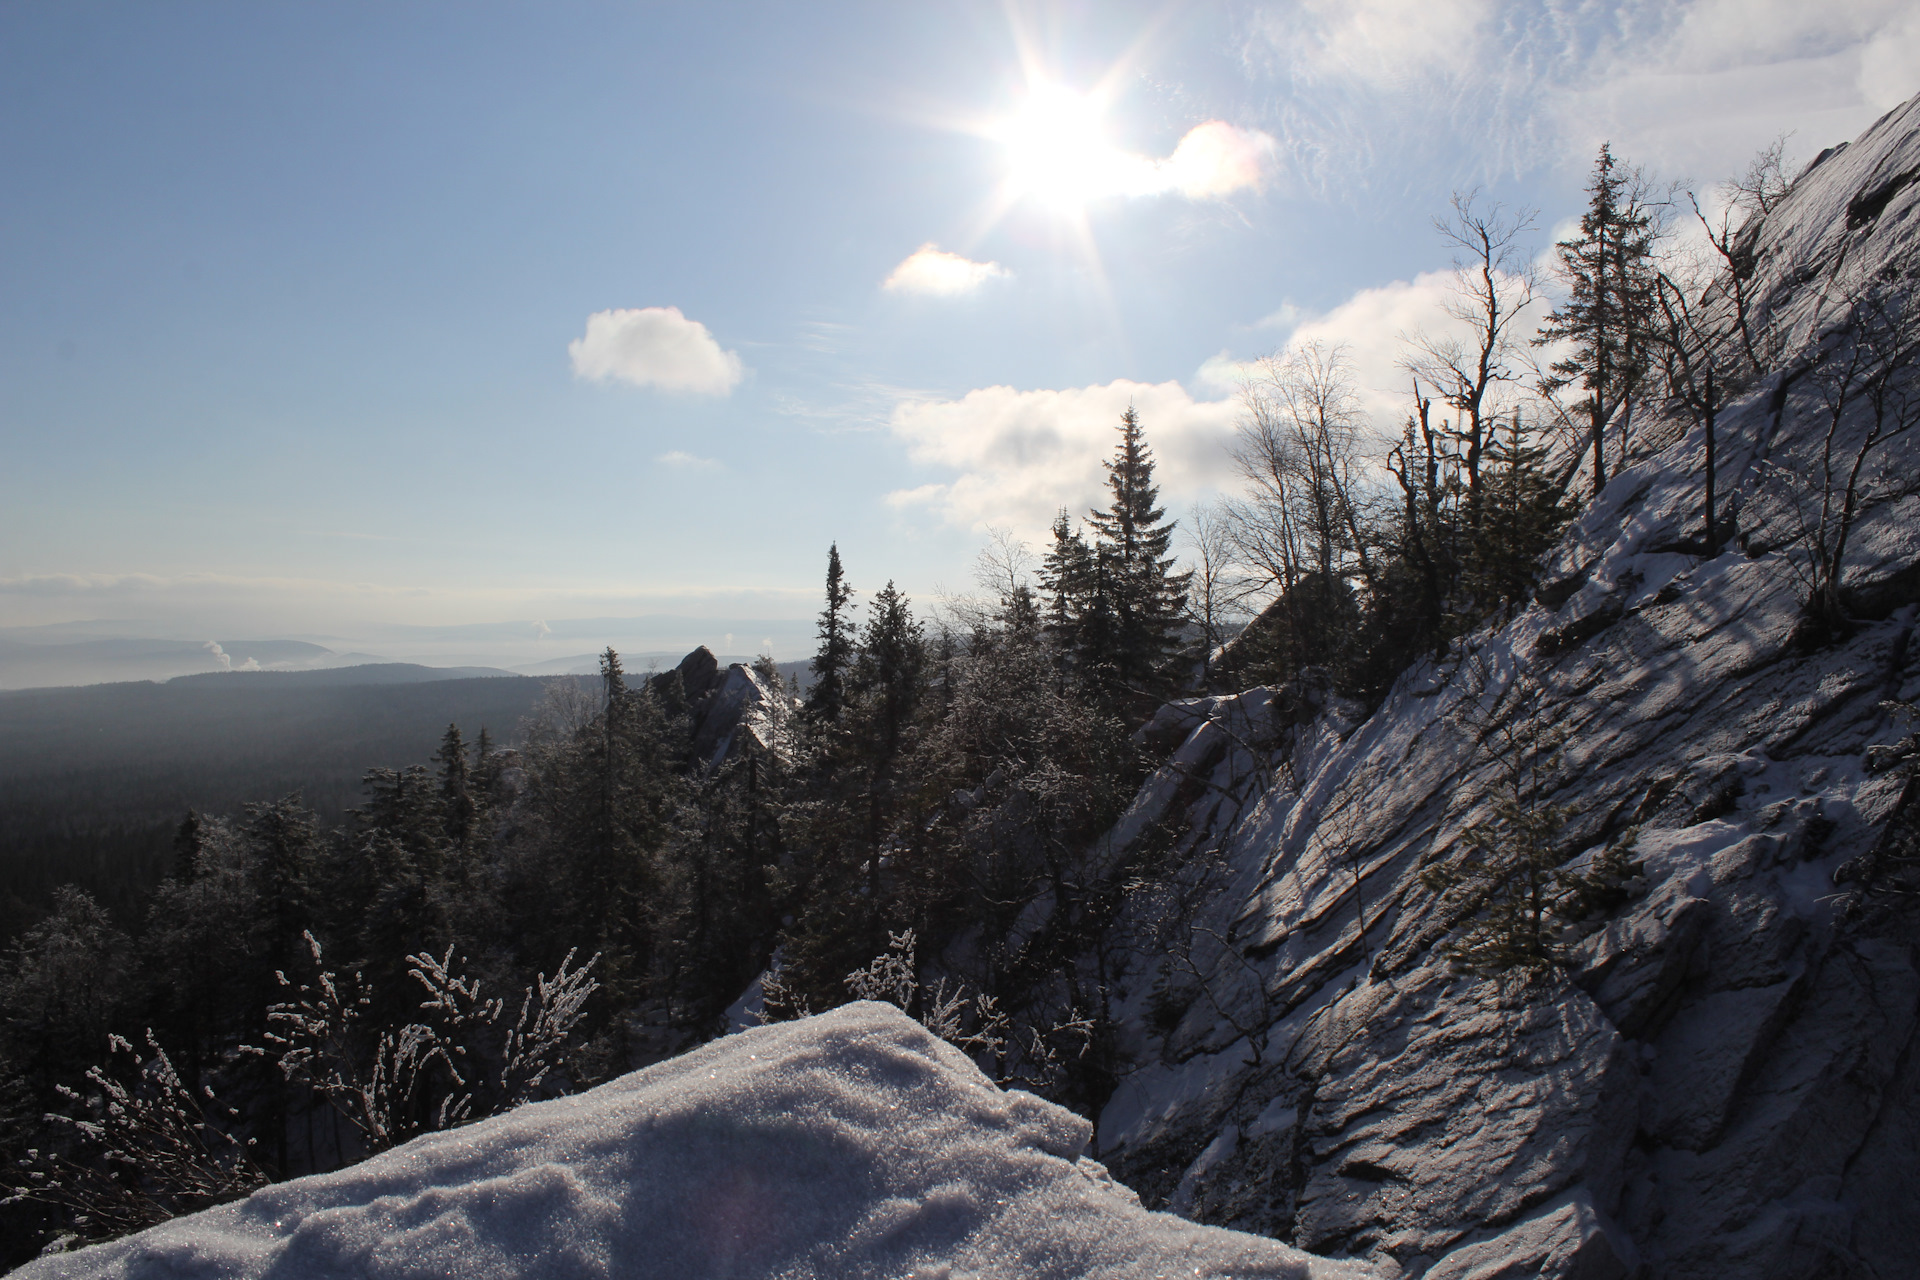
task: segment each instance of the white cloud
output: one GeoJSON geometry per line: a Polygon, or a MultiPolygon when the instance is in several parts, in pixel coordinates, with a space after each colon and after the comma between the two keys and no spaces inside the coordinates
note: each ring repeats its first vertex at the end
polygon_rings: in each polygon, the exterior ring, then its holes
{"type": "Polygon", "coordinates": [[[890,493],[887,501],[897,508],[928,508],[950,523],[964,528],[1009,527],[1028,540],[1042,540],[1057,510],[1064,505],[1076,518],[1105,503],[1103,460],[1111,456],[1120,416],[1130,404],[1136,409],[1155,457],[1162,502],[1176,509],[1199,494],[1230,479],[1226,449],[1238,411],[1237,400],[1197,401],[1177,382],[1150,384],[1121,380],[1104,385],[1056,390],[1019,390],[1005,385],[978,389],[957,400],[910,400],[895,407],[889,425],[916,462],[957,472],[953,479],[890,493]]]}
{"type": "Polygon", "coordinates": [[[1466,327],[1446,315],[1444,307],[1452,292],[1454,280],[1452,271],[1421,272],[1411,281],[1397,281],[1360,291],[1325,314],[1302,322],[1294,330],[1287,345],[1292,349],[1314,341],[1325,347],[1345,346],[1362,408],[1377,428],[1392,430],[1404,416],[1411,402],[1411,379],[1399,362],[1408,354],[1407,338],[1421,331],[1438,339],[1453,333],[1468,338],[1466,327]]]}
{"type": "MultiPolygon", "coordinates": [[[[1411,376],[1401,364],[1411,350],[1410,340],[1420,335],[1442,342],[1450,338],[1471,344],[1475,334],[1470,324],[1448,315],[1446,307],[1455,294],[1455,273],[1451,269],[1419,273],[1411,281],[1399,280],[1360,290],[1327,312],[1313,315],[1289,304],[1276,313],[1290,332],[1279,350],[1294,350],[1313,342],[1326,349],[1343,348],[1362,412],[1378,432],[1395,433],[1410,408],[1412,392],[1411,376]]],[[[1262,374],[1259,358],[1243,358],[1225,350],[1201,363],[1195,381],[1223,392],[1234,391],[1262,374]]]]}
{"type": "Polygon", "coordinates": [[[655,462],[671,468],[700,470],[717,469],[721,466],[717,460],[698,456],[684,451],[674,450],[657,456],[655,462]]]}
{"type": "Polygon", "coordinates": [[[1279,147],[1274,137],[1258,130],[1239,127],[1214,119],[1193,128],[1181,140],[1169,158],[1154,165],[1161,190],[1176,191],[1190,199],[1221,199],[1241,189],[1257,189],[1265,184],[1279,147]]]}
{"type": "Polygon", "coordinates": [[[1899,104],[1920,89],[1920,8],[1909,8],[1905,16],[1878,31],[1866,44],[1861,54],[1860,67],[1856,82],[1866,100],[1876,108],[1883,111],[1899,104]]]}
{"type": "Polygon", "coordinates": [[[1011,272],[996,262],[976,262],[954,253],[939,249],[933,242],[927,242],[896,266],[883,282],[882,287],[889,291],[937,297],[952,297],[971,293],[991,279],[1011,277],[1011,272]]]}
{"type": "Polygon", "coordinates": [[[596,381],[616,379],[636,385],[704,395],[727,395],[745,374],[739,354],[723,350],[705,325],[684,316],[676,306],[600,311],[589,316],[584,336],[568,344],[575,376],[596,381]]]}

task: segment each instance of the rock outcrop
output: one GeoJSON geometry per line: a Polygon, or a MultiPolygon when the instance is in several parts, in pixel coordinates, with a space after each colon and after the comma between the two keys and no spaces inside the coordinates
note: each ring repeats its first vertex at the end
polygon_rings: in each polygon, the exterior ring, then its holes
{"type": "Polygon", "coordinates": [[[769,687],[766,681],[747,664],[734,663],[721,672],[716,656],[704,645],[685,656],[675,669],[650,677],[656,692],[668,697],[668,705],[685,704],[692,735],[692,751],[694,762],[716,769],[735,753],[753,747],[776,752],[784,751],[784,725],[793,708],[785,695],[769,687]]]}
{"type": "MultiPolygon", "coordinates": [[[[1920,1210],[1920,916],[1912,899],[1877,899],[1835,879],[1915,815],[1903,773],[1871,769],[1868,751],[1910,732],[1883,703],[1920,698],[1911,634],[1920,615],[1920,497],[1883,502],[1861,513],[1842,579],[1855,624],[1823,633],[1807,626],[1806,478],[1822,475],[1824,402],[1808,357],[1846,324],[1845,301],[1870,283],[1911,306],[1920,259],[1920,99],[1815,163],[1751,237],[1753,316],[1785,353],[1719,416],[1719,479],[1738,535],[1710,560],[1698,538],[1704,438],[1681,421],[1658,424],[1551,556],[1537,601],[1408,673],[1371,715],[1319,690],[1262,690],[1170,706],[1142,734],[1169,755],[1115,835],[1124,841],[1155,819],[1178,819],[1190,891],[1205,903],[1176,949],[1144,946],[1120,993],[1135,1066],[1099,1116],[1099,1154],[1152,1205],[1371,1262],[1386,1276],[1671,1279],[1914,1275],[1906,1231],[1920,1210]],[[1420,875],[1488,815],[1504,762],[1493,741],[1564,738],[1547,800],[1567,811],[1568,848],[1584,859],[1637,826],[1631,900],[1567,943],[1564,966],[1537,982],[1457,974],[1441,949],[1459,915],[1420,875]]],[[[1920,428],[1889,441],[1872,464],[1885,477],[1920,475],[1920,428]]],[[[1861,409],[1833,437],[1844,454],[1867,429],[1861,409]]]]}

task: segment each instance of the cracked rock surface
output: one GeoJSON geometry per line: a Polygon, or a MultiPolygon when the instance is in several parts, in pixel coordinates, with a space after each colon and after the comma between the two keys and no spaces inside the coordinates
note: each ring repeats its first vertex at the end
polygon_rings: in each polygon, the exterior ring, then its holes
{"type": "MultiPolygon", "coordinates": [[[[1821,444],[1810,381],[1789,356],[1720,415],[1719,475],[1739,536],[1711,560],[1694,544],[1704,440],[1682,422],[1657,425],[1549,558],[1536,601],[1407,674],[1371,713],[1309,686],[1195,700],[1165,710],[1142,738],[1168,753],[1115,837],[1177,819],[1198,913],[1177,951],[1145,942],[1117,987],[1133,1065],[1098,1119],[1098,1154],[1151,1205],[1372,1263],[1383,1276],[1621,1278],[1891,1277],[1917,1274],[1905,1236],[1920,1211],[1920,918],[1913,901],[1867,897],[1834,878],[1915,818],[1917,788],[1868,756],[1912,731],[1882,704],[1920,698],[1920,499],[1882,503],[1862,515],[1843,579],[1858,621],[1850,636],[1809,638],[1803,625],[1804,571],[1792,486],[1781,477],[1812,474],[1821,444]],[[1457,849],[1464,828],[1487,817],[1502,764],[1470,726],[1532,689],[1528,718],[1565,736],[1546,801],[1567,810],[1567,852],[1577,863],[1636,826],[1640,878],[1629,901],[1568,945],[1560,968],[1534,983],[1456,975],[1440,947],[1458,923],[1419,872],[1457,849]]],[[[1755,242],[1758,312],[1794,353],[1831,330],[1849,287],[1919,277],[1920,155],[1920,98],[1817,163],[1766,219],[1755,242]]],[[[1899,437],[1880,455],[1890,475],[1920,473],[1920,438],[1899,437]]]]}

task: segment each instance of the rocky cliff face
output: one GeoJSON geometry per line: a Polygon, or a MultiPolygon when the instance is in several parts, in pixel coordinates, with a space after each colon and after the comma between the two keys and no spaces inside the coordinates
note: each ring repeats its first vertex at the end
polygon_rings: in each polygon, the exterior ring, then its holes
{"type": "MultiPolygon", "coordinates": [[[[1551,557],[1538,602],[1406,675],[1371,715],[1313,688],[1267,690],[1170,706],[1145,732],[1170,753],[1117,834],[1123,840],[1168,817],[1180,826],[1190,918],[1157,901],[1137,904],[1140,956],[1120,995],[1136,1063],[1098,1119],[1100,1156],[1151,1205],[1372,1262],[1389,1277],[1889,1277],[1916,1273],[1906,1232],[1920,1209],[1920,899],[1861,891],[1874,852],[1916,820],[1905,771],[1870,769],[1869,750],[1911,732],[1882,703],[1920,698],[1911,638],[1920,607],[1920,497],[1874,505],[1855,526],[1842,580],[1857,622],[1849,635],[1812,633],[1805,622],[1808,496],[1817,501],[1829,420],[1814,354],[1845,338],[1851,297],[1911,298],[1920,257],[1920,98],[1814,164],[1752,238],[1754,323],[1773,336],[1768,372],[1719,416],[1719,477],[1738,536],[1711,560],[1698,540],[1704,437],[1680,420],[1656,426],[1551,557]],[[1466,828],[1489,817],[1502,772],[1544,741],[1562,741],[1543,799],[1567,811],[1566,849],[1585,859],[1635,825],[1641,871],[1624,906],[1565,939],[1565,966],[1536,983],[1458,975],[1443,951],[1462,910],[1422,880],[1422,869],[1456,855],[1466,828]]],[[[1883,480],[1920,475],[1920,428],[1887,442],[1868,465],[1883,480]]],[[[1856,403],[1832,438],[1849,462],[1871,419],[1856,403]]]]}

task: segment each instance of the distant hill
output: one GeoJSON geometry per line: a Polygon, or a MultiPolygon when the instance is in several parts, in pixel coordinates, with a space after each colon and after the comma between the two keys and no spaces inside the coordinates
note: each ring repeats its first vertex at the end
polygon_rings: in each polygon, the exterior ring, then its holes
{"type": "Polygon", "coordinates": [[[414,684],[457,679],[494,678],[524,679],[521,674],[493,667],[438,667],[396,662],[392,663],[373,663],[299,671],[243,671],[203,673],[174,677],[168,684],[216,683],[231,681],[256,682],[280,689],[328,688],[375,685],[414,684]]]}
{"type": "Polygon", "coordinates": [[[344,657],[320,645],[298,640],[230,641],[191,641],[127,637],[77,638],[56,633],[51,637],[22,638],[20,632],[0,637],[0,689],[20,689],[135,680],[163,680],[195,673],[218,674],[229,668],[304,668],[339,665],[344,657]]]}

